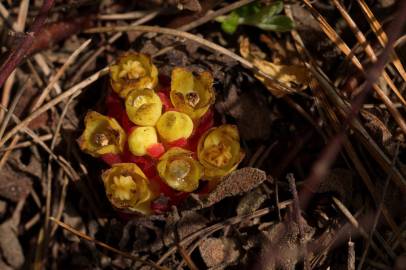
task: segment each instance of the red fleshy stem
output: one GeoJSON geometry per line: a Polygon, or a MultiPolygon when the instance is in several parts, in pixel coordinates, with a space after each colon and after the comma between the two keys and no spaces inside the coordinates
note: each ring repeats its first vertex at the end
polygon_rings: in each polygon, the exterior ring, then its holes
{"type": "Polygon", "coordinates": [[[116,154],[108,153],[110,154],[105,154],[101,156],[101,159],[107,164],[111,166],[117,163],[121,163],[122,161],[122,159],[120,155],[116,154]]]}
{"type": "Polygon", "coordinates": [[[164,112],[165,112],[173,108],[172,104],[169,97],[169,94],[164,91],[166,90],[161,90],[158,92],[157,93],[160,98],[163,105],[163,108],[164,112]]]}
{"type": "Polygon", "coordinates": [[[167,76],[161,74],[158,76],[159,82],[162,85],[160,86],[166,87],[170,87],[171,82],[171,78],[167,76]]]}
{"type": "Polygon", "coordinates": [[[192,151],[195,152],[197,149],[198,142],[201,136],[214,125],[214,114],[212,110],[210,110],[204,115],[203,115],[195,131],[192,136],[188,139],[188,143],[187,148],[192,151]]]}
{"type": "Polygon", "coordinates": [[[180,147],[182,148],[187,146],[188,142],[188,140],[184,138],[180,138],[180,139],[167,143],[168,148],[175,147],[180,147]]]}
{"type": "Polygon", "coordinates": [[[110,90],[110,93],[107,95],[106,100],[107,114],[108,116],[116,119],[117,120],[121,119],[124,112],[125,112],[124,107],[120,98],[116,93],[110,90]]]}

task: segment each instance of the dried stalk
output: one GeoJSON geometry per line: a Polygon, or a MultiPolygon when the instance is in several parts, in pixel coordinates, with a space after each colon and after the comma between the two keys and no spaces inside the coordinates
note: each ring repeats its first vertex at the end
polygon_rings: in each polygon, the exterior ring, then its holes
{"type": "Polygon", "coordinates": [[[54,0],[45,0],[28,33],[20,43],[20,44],[16,46],[16,49],[11,52],[7,58],[4,63],[0,68],[0,88],[13,71],[21,62],[27,54],[35,38],[35,36],[41,29],[47,19],[47,15],[50,10],[54,4],[54,0]]]}

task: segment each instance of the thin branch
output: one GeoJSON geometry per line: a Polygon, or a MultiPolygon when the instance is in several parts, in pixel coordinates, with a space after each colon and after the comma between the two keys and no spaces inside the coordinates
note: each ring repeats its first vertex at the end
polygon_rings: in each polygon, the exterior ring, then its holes
{"type": "Polygon", "coordinates": [[[110,246],[87,235],[62,222],[62,221],[58,220],[53,217],[50,217],[49,219],[66,230],[79,237],[83,239],[91,242],[98,246],[99,246],[113,252],[130,259],[134,261],[137,261],[150,266],[156,269],[162,270],[166,269],[166,268],[156,265],[154,262],[140,258],[129,253],[127,253],[110,246]]]}
{"type": "Polygon", "coordinates": [[[14,70],[22,61],[27,54],[31,47],[34,41],[36,35],[41,29],[47,19],[47,15],[50,10],[54,4],[54,0],[45,0],[28,33],[14,51],[11,52],[6,60],[0,69],[0,88],[6,80],[14,70]]]}

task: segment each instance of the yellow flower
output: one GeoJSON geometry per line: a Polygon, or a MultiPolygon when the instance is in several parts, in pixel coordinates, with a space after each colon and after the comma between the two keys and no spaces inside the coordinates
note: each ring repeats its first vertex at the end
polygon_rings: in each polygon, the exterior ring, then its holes
{"type": "Polygon", "coordinates": [[[162,111],[162,103],[159,97],[153,90],[149,89],[141,89],[139,90],[133,90],[127,95],[125,103],[126,111],[128,116],[131,121],[137,125],[144,126],[154,126],[158,120],[161,115],[162,111]]]}
{"type": "Polygon", "coordinates": [[[155,128],[153,127],[138,127],[131,131],[128,139],[129,149],[132,154],[136,156],[143,156],[147,154],[147,149],[158,142],[157,134],[155,128]]]}
{"type": "Polygon", "coordinates": [[[170,99],[176,109],[189,115],[194,120],[203,116],[214,102],[215,98],[215,94],[213,90],[213,76],[208,72],[203,72],[195,76],[191,72],[184,68],[174,68],[171,77],[171,84],[170,99]]]}
{"type": "Polygon", "coordinates": [[[139,212],[144,214],[148,214],[151,212],[150,205],[151,201],[157,197],[157,192],[155,192],[151,184],[140,168],[135,163],[119,163],[113,165],[112,168],[106,171],[102,175],[102,177],[107,196],[112,204],[119,209],[127,210],[139,212]]]}
{"type": "Polygon", "coordinates": [[[78,140],[81,150],[86,152],[94,157],[98,157],[105,154],[118,154],[123,151],[126,139],[126,135],[124,131],[115,119],[110,117],[105,116],[95,111],[91,111],[86,114],[85,120],[85,129],[82,135],[78,140]]]}
{"type": "Polygon", "coordinates": [[[211,129],[204,133],[199,140],[198,147],[198,159],[204,168],[204,177],[209,180],[226,175],[232,171],[235,170],[244,155],[240,147],[238,129],[233,125],[223,125],[211,129]]]}
{"type": "Polygon", "coordinates": [[[151,58],[145,54],[133,52],[129,52],[124,54],[118,58],[117,64],[110,66],[110,71],[111,85],[114,91],[119,94],[124,99],[130,91],[134,89],[145,89],[143,88],[153,89],[157,85],[158,79],[158,72],[157,68],[153,64],[151,58]]]}
{"type": "Polygon", "coordinates": [[[182,138],[186,139],[190,137],[193,131],[193,122],[190,117],[186,114],[180,112],[172,111],[167,111],[160,117],[156,125],[158,133],[162,139],[166,142],[172,142],[182,138]]]}
{"type": "Polygon", "coordinates": [[[182,149],[183,148],[174,147],[169,150],[161,157],[157,166],[157,170],[160,176],[165,183],[172,188],[179,191],[187,192],[191,192],[197,189],[199,185],[199,181],[201,177],[202,173],[202,168],[200,164],[192,157],[193,152],[182,149]]]}

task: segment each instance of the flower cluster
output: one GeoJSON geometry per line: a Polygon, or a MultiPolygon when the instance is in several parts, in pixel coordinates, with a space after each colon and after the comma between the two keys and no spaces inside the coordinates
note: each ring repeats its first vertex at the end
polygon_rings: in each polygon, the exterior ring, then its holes
{"type": "Polygon", "coordinates": [[[221,125],[213,128],[213,113],[211,109],[215,99],[212,75],[208,72],[202,72],[196,75],[185,68],[173,68],[170,83],[164,79],[158,80],[158,70],[152,62],[151,58],[144,54],[131,52],[123,55],[110,68],[110,92],[106,100],[107,116],[91,111],[85,116],[85,129],[79,140],[80,149],[95,157],[99,157],[112,167],[101,175],[107,195],[113,206],[121,210],[146,214],[163,210],[172,204],[177,204],[191,192],[199,192],[206,182],[214,183],[235,169],[243,158],[243,153],[240,147],[238,129],[232,125],[221,125]]]}

